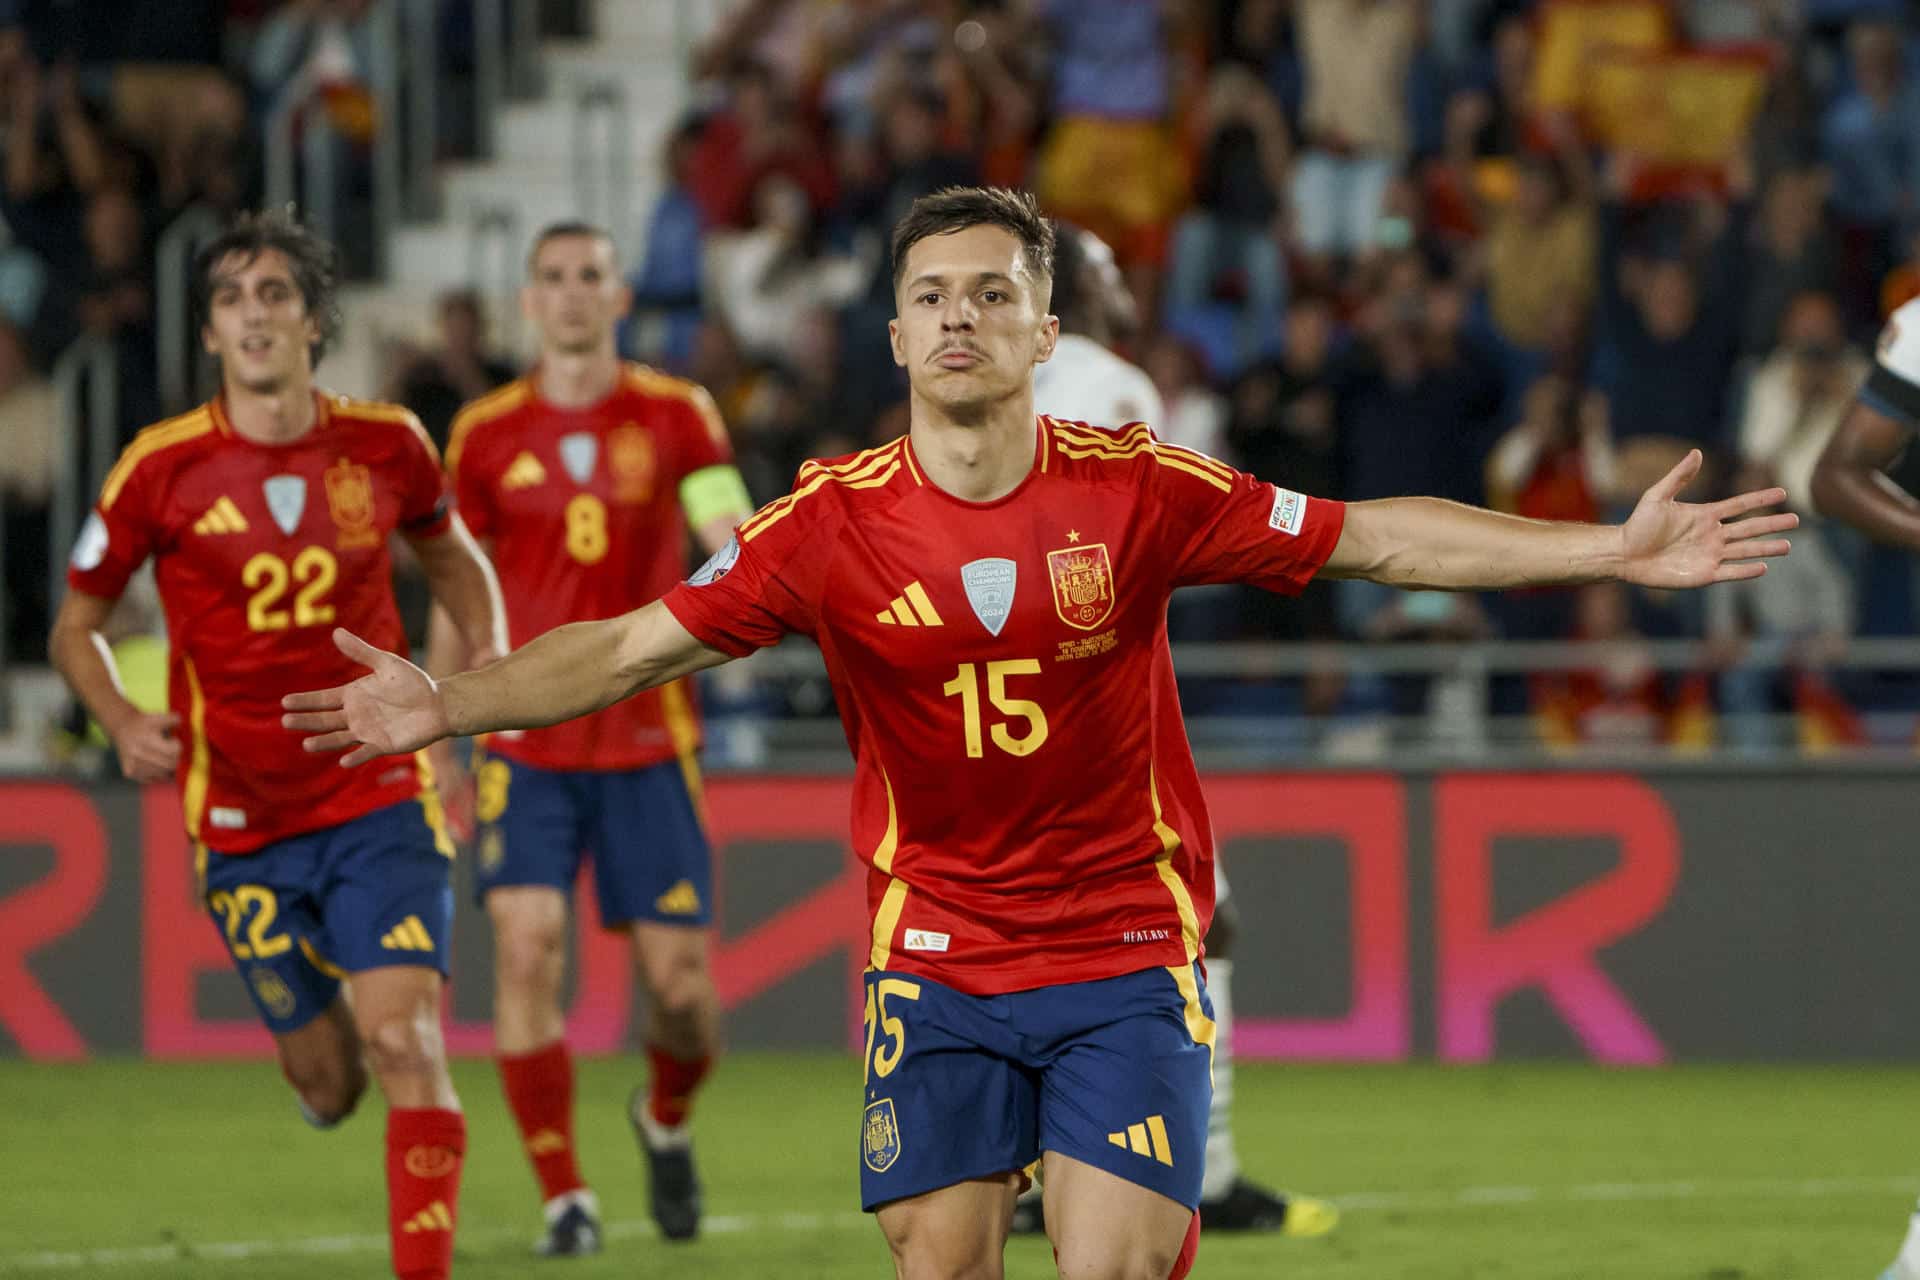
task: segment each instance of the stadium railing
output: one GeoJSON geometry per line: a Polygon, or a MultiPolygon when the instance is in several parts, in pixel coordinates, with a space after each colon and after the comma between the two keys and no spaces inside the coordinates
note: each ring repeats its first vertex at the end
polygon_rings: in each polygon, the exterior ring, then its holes
{"type": "Polygon", "coordinates": [[[54,595],[57,600],[63,568],[93,494],[97,493],[118,452],[120,361],[112,340],[88,333],[70,344],[55,362],[52,375],[59,415],[59,439],[64,447],[55,462],[50,507],[48,552],[54,595]]]}

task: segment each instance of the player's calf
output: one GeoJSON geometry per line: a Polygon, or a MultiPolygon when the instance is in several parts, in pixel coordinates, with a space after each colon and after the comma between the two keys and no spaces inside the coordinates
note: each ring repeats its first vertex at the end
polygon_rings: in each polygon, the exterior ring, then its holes
{"type": "Polygon", "coordinates": [[[369,1083],[358,1035],[344,1002],[336,998],[320,1015],[300,1028],[275,1035],[280,1070],[296,1093],[303,1118],[316,1129],[332,1128],[353,1112],[369,1083]]]}

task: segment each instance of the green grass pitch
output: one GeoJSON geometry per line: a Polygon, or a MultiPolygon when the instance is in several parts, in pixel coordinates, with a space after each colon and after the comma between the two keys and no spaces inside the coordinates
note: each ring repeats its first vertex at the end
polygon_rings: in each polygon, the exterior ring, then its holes
{"type": "MultiPolygon", "coordinates": [[[[1341,1227],[1324,1240],[1207,1236],[1196,1274],[1209,1280],[1558,1277],[1709,1280],[1872,1279],[1893,1254],[1920,1181],[1920,1073],[1895,1069],[1690,1068],[1630,1073],[1571,1066],[1301,1068],[1242,1065],[1236,1078],[1243,1163],[1262,1179],[1333,1197],[1346,1211],[1341,1227]]],[[[336,1133],[313,1133],[297,1120],[288,1090],[270,1065],[27,1064],[0,1062],[0,1275],[247,1279],[385,1275],[378,1098],[336,1133]]],[[[741,1054],[726,1060],[701,1099],[696,1143],[707,1187],[709,1230],[695,1244],[669,1247],[652,1236],[622,1104],[641,1067],[632,1058],[582,1063],[579,1124],[583,1161],[611,1224],[608,1251],[591,1260],[533,1264],[526,1251],[538,1224],[534,1188],[488,1063],[462,1062],[456,1072],[472,1127],[455,1270],[458,1277],[831,1277],[891,1275],[876,1228],[857,1211],[858,1060],[828,1055],[741,1054]]],[[[1016,1240],[1007,1251],[1010,1278],[1052,1275],[1044,1243],[1016,1240]]]]}

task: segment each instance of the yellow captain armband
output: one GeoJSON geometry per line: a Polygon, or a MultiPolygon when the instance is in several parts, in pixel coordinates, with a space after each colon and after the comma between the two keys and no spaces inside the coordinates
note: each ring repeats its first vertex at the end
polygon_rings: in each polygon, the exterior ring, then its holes
{"type": "Polygon", "coordinates": [[[686,476],[679,485],[678,496],[688,524],[696,530],[719,517],[744,517],[754,509],[743,479],[737,468],[730,464],[718,464],[703,468],[686,476]]]}

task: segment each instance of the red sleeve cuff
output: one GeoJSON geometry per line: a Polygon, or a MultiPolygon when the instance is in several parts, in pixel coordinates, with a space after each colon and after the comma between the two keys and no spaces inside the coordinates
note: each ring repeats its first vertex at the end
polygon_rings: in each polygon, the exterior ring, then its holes
{"type": "Polygon", "coordinates": [[[756,651],[758,646],[726,633],[711,615],[712,610],[695,594],[700,590],[681,582],[660,599],[681,625],[701,644],[735,658],[744,657],[756,651]]]}

